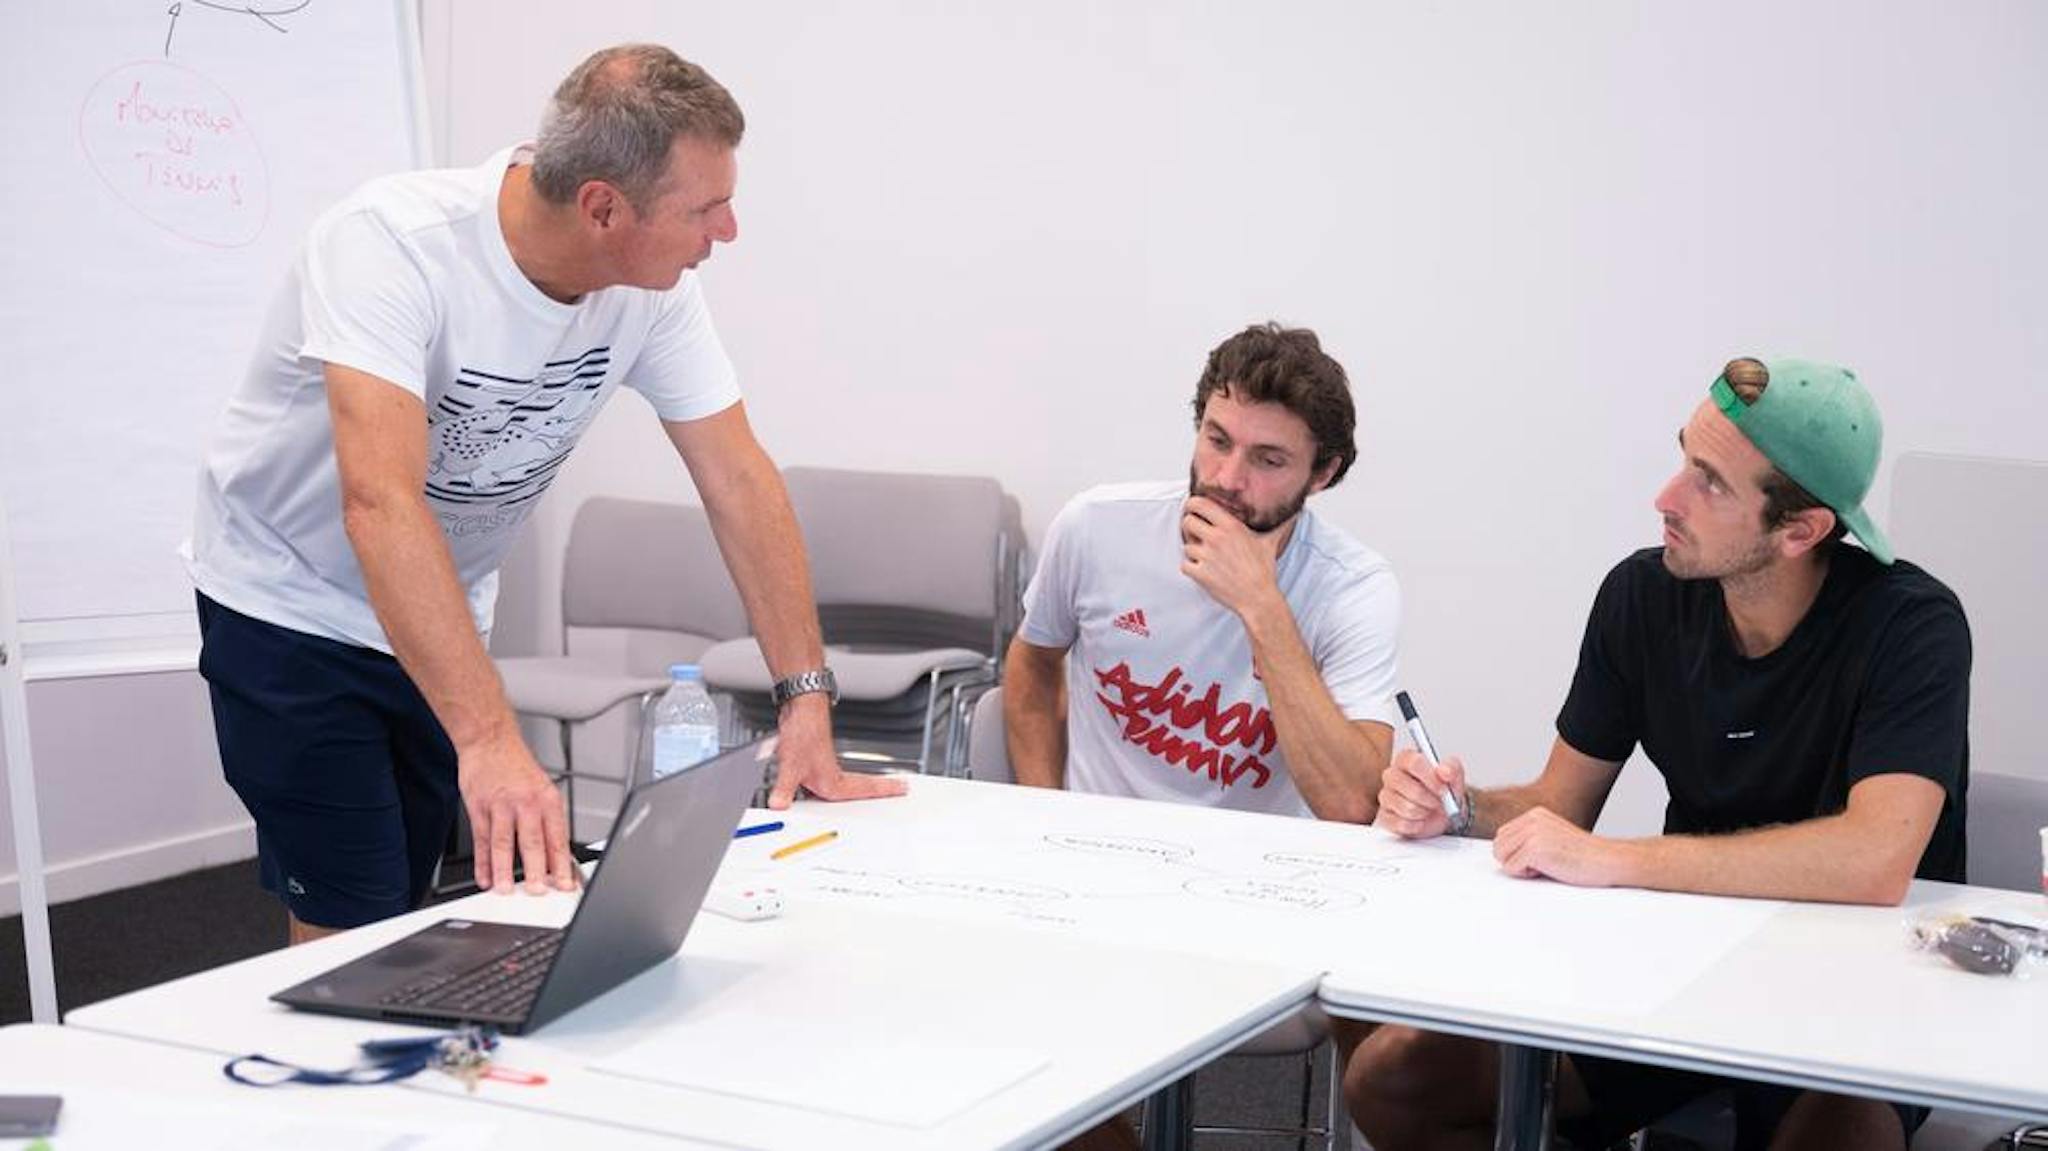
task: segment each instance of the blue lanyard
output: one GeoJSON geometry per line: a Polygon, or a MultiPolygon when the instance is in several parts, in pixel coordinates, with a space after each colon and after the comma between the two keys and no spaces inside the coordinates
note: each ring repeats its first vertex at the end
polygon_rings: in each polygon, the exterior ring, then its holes
{"type": "Polygon", "coordinates": [[[433,1067],[457,1074],[482,1072],[498,1042],[496,1029],[468,1025],[446,1035],[366,1041],[360,1044],[359,1062],[351,1067],[333,1071],[302,1067],[260,1054],[243,1055],[226,1063],[222,1072],[230,1079],[246,1085],[265,1088],[295,1083],[310,1086],[371,1085],[407,1079],[433,1067]]]}

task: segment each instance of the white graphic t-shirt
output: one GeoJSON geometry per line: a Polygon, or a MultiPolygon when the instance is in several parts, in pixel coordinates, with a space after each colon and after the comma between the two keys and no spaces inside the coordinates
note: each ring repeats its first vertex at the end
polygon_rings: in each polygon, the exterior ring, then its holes
{"type": "MultiPolygon", "coordinates": [[[[1072,790],[1175,801],[1294,816],[1312,815],[1286,768],[1263,684],[1254,669],[1249,638],[1237,616],[1179,570],[1185,482],[1098,486],[1072,500],[1053,521],[1026,597],[1021,638],[1042,647],[1068,648],[1067,785],[1072,790]]],[[[1397,580],[1383,557],[1304,510],[1277,565],[1278,582],[1322,679],[1347,718],[1391,723],[1400,604],[1397,580]]]]}
{"type": "Polygon", "coordinates": [[[506,169],[531,157],[525,149],[507,149],[476,168],[405,173],[374,180],[317,219],[270,312],[248,375],[230,403],[202,464],[194,532],[184,551],[198,589],[229,608],[291,629],[388,651],[345,531],[323,369],[328,362],[366,372],[419,395],[428,410],[426,500],[439,519],[479,631],[490,629],[499,565],[524,522],[605,400],[622,384],[641,392],[664,420],[689,420],[717,413],[739,400],[737,381],[692,272],[667,291],[609,287],[566,305],[545,295],[516,268],[501,229],[496,203],[506,169]]]}

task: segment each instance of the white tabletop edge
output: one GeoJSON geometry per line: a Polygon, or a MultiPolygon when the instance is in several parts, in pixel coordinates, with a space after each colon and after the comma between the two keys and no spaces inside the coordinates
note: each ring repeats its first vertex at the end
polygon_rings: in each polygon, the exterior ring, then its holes
{"type": "Polygon", "coordinates": [[[1630,1040],[1596,1028],[1576,1028],[1551,1022],[1533,1027],[1509,1017],[1447,1009],[1439,1006],[1399,1004],[1390,1001],[1332,996],[1326,991],[1318,998],[1331,1016],[1409,1026],[1468,1037],[1575,1054],[1591,1055],[1730,1077],[1881,1098],[1904,1103],[2035,1120],[2048,1119],[2048,1102],[1998,1091],[1979,1085],[1929,1083],[1903,1087],[1895,1081],[1797,1061],[1656,1040],[1630,1040]]]}
{"type": "Polygon", "coordinates": [[[1175,1063],[1118,1084],[1103,1093],[1102,1102],[1085,1113],[1086,1118],[1070,1124],[1053,1126],[1033,1132],[1016,1146],[1025,1147],[1053,1146],[1062,1144],[1230,1052],[1279,1023],[1314,1000],[1321,976],[1306,977],[1295,991],[1273,999],[1245,1016],[1235,1030],[1220,1035],[1199,1052],[1192,1052],[1175,1063]]]}
{"type": "MultiPolygon", "coordinates": [[[[1287,966],[1218,959],[1217,963],[1258,966],[1274,973],[1255,996],[1247,995],[1232,1008],[1225,1024],[1182,1051],[1164,1054],[1116,1082],[1097,1081],[1097,1092],[1055,1115],[1044,1115],[1035,1127],[1019,1126],[983,1146],[1039,1147],[1058,1137],[1087,1129],[1189,1073],[1313,1002],[1323,973],[1309,964],[1287,966]]],[[[245,960],[229,967],[243,969],[273,966],[285,957],[319,971],[376,948],[434,921],[475,911],[474,917],[517,922],[565,918],[566,905],[551,900],[527,901],[513,897],[472,896],[461,905],[440,905],[306,945],[245,960]]],[[[185,983],[203,997],[227,969],[218,969],[77,1008],[66,1016],[72,1029],[190,1051],[222,1060],[263,1049],[264,1040],[251,1036],[251,1046],[226,1046],[231,1040],[216,1035],[195,1043],[193,1034],[138,1021],[137,1009],[152,1001],[182,995],[185,983]]],[[[697,1146],[756,1147],[727,1132],[725,1138],[701,1128],[684,1131],[649,1123],[635,1116],[604,1116],[503,1092],[464,1096],[442,1087],[404,1083],[392,1085],[422,1097],[455,1098],[492,1105],[500,1115],[519,1113],[589,1123],[609,1129],[697,1146]]],[[[290,1020],[347,1026],[372,1022],[303,1014],[271,1003],[257,1009],[290,1020]]],[[[1047,935],[1045,943],[1061,950],[1093,944],[1047,935]]],[[[378,1025],[400,1032],[426,1033],[433,1029],[392,1022],[378,1025]]],[[[281,973],[265,982],[281,986],[297,975],[281,973]]],[[[746,932],[749,928],[725,926],[726,931],[746,932]]]]}
{"type": "MultiPolygon", "coordinates": [[[[254,1052],[232,1052],[221,1048],[106,1026],[94,1027],[91,1022],[72,1023],[67,1020],[62,1026],[76,1030],[142,1044],[170,1048],[228,1060],[254,1052]]],[[[700,1134],[680,1135],[673,1131],[599,1117],[578,1115],[573,1117],[575,1122],[673,1141],[681,1145],[724,1147],[739,1151],[751,1151],[748,1145],[720,1140],[700,1134]]],[[[521,1102],[516,1096],[490,1095],[460,1096],[462,1102],[557,1119],[565,1118],[561,1113],[547,1107],[521,1102]]],[[[432,1099],[450,1099],[451,1094],[400,1079],[384,1086],[432,1099]]]]}

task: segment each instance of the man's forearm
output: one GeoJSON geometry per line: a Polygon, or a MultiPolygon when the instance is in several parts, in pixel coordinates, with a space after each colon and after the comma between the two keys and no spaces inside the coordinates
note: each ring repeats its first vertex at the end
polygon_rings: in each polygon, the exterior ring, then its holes
{"type": "Polygon", "coordinates": [[[717,542],[771,674],[778,678],[824,666],[821,636],[802,538],[781,477],[767,456],[754,446],[743,458],[712,477],[693,467],[717,542]]]}
{"type": "Polygon", "coordinates": [[[1277,600],[1245,621],[1258,671],[1265,686],[1278,741],[1297,789],[1318,819],[1348,822],[1369,823],[1376,813],[1382,773],[1388,764],[1393,739],[1390,727],[1383,741],[1375,741],[1338,707],[1306,647],[1284,598],[1277,600]]]}
{"type": "Polygon", "coordinates": [[[1048,649],[1031,653],[1017,640],[1006,660],[1003,688],[1003,709],[1006,747],[1015,783],[1054,789],[1063,789],[1066,752],[1066,704],[1062,654],[1048,649]]]}
{"type": "Polygon", "coordinates": [[[398,496],[379,499],[358,497],[344,499],[344,524],[363,574],[370,602],[399,662],[420,691],[458,749],[517,735],[516,720],[476,628],[469,605],[437,522],[422,500],[398,496]]]}
{"type": "MultiPolygon", "coordinates": [[[[1557,810],[1544,790],[1531,784],[1522,786],[1481,789],[1467,786],[1466,795],[1474,819],[1465,834],[1473,838],[1491,838],[1502,825],[1533,808],[1548,807],[1557,810]]],[[[1591,820],[1583,822],[1571,812],[1559,810],[1560,814],[1589,829],[1591,820]]]]}
{"type": "Polygon", "coordinates": [[[1579,751],[1559,736],[1554,740],[1543,769],[1532,783],[1509,787],[1483,789],[1466,787],[1474,822],[1465,834],[1477,838],[1493,838],[1502,826],[1533,809],[1544,808],[1588,832],[1595,824],[1622,766],[1620,762],[1602,760],[1579,751]]]}
{"type": "Polygon", "coordinates": [[[1005,724],[1014,779],[1017,784],[1056,789],[1064,788],[1065,727],[1063,718],[1036,714],[1015,724],[1005,724]]]}
{"type": "Polygon", "coordinates": [[[1731,896],[1891,906],[1902,902],[1911,880],[1911,867],[1890,866],[1875,857],[1868,832],[1857,828],[1846,816],[1840,815],[1716,836],[1670,835],[1614,842],[1624,885],[1651,889],[1731,896]]]}

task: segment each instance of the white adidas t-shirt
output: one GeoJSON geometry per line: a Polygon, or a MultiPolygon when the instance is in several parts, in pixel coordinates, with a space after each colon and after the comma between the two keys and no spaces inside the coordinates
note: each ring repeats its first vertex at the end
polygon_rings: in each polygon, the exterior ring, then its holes
{"type": "MultiPolygon", "coordinates": [[[[1026,596],[1021,638],[1040,647],[1069,648],[1066,782],[1069,789],[1297,816],[1312,815],[1286,768],[1262,683],[1254,672],[1250,642],[1237,616],[1179,570],[1185,482],[1099,486],[1073,499],[1053,521],[1026,596]]],[[[1349,719],[1393,723],[1390,699],[1396,688],[1396,646],[1400,608],[1398,584],[1387,561],[1352,538],[1304,510],[1277,565],[1278,582],[1313,660],[1336,703],[1349,719]]]]}
{"type": "Polygon", "coordinates": [[[248,375],[230,403],[202,464],[194,532],[184,549],[191,576],[202,593],[239,612],[299,631],[388,651],[345,531],[322,367],[329,362],[368,372],[420,396],[428,409],[426,501],[439,519],[479,631],[491,626],[499,567],[516,534],[603,403],[621,383],[642,393],[665,421],[713,415],[739,400],[736,378],[692,272],[667,292],[613,286],[571,305],[548,298],[519,271],[509,254],[496,209],[503,173],[531,156],[527,149],[505,149],[477,168],[402,173],[372,181],[317,219],[269,314],[248,375]]]}

